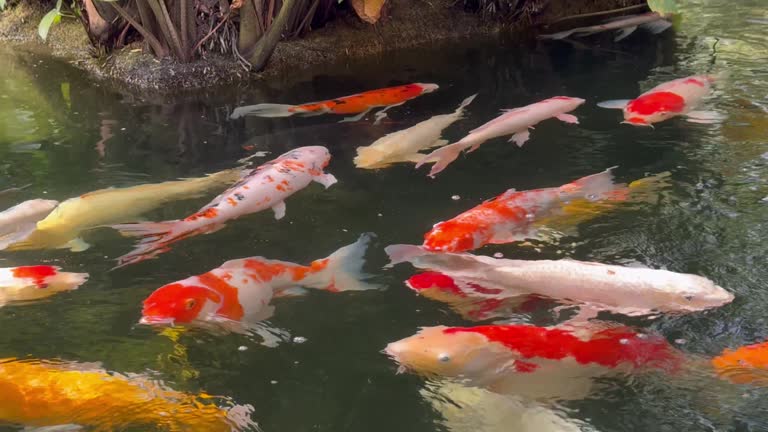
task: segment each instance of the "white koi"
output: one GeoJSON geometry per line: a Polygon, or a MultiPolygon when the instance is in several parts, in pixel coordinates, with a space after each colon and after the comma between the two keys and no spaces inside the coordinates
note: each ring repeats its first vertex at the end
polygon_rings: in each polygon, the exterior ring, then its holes
{"type": "Polygon", "coordinates": [[[37,222],[43,219],[51,213],[59,203],[54,200],[33,199],[23,202],[0,213],[0,250],[4,249],[15,242],[25,239],[36,229],[37,222]]]}
{"type": "Polygon", "coordinates": [[[463,150],[473,151],[486,141],[493,138],[512,134],[510,141],[515,142],[520,148],[529,138],[529,129],[540,122],[553,117],[570,124],[578,124],[577,117],[568,113],[584,103],[584,99],[561,96],[557,96],[523,107],[508,110],[504,110],[504,114],[473,130],[466,136],[458,142],[439,148],[423,158],[416,166],[417,168],[426,163],[435,162],[428,176],[433,177],[454,161],[463,150]]]}
{"type": "Polygon", "coordinates": [[[639,27],[644,28],[654,34],[658,34],[663,32],[672,26],[672,23],[664,18],[666,17],[654,12],[644,14],[624,16],[607,20],[605,23],[599,25],[584,27],[580,27],[552,34],[540,35],[538,39],[553,39],[557,40],[565,38],[572,35],[585,36],[607,31],[618,30],[618,31],[613,41],[619,41],[625,38],[631,34],[639,27]]]}

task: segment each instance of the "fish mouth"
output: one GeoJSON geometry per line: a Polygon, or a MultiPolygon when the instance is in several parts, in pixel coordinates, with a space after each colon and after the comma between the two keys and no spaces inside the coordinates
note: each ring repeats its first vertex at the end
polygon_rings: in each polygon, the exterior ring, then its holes
{"type": "Polygon", "coordinates": [[[139,321],[139,324],[146,325],[151,325],[156,326],[165,325],[172,326],[175,324],[175,320],[173,318],[155,317],[142,316],[139,321]]]}

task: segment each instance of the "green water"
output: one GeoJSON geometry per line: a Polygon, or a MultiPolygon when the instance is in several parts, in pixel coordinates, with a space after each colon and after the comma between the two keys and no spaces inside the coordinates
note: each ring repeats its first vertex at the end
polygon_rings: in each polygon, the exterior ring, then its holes
{"type": "MultiPolygon", "coordinates": [[[[379,351],[388,343],[414,333],[420,325],[470,325],[445,305],[416,296],[402,284],[414,271],[406,265],[385,271],[384,245],[416,242],[432,226],[512,187],[520,190],[558,185],[615,165],[620,182],[671,171],[670,185],[652,202],[624,206],[579,226],[577,235],[534,248],[513,244],[483,248],[479,253],[527,259],[568,257],[610,263],[632,263],[707,276],[737,296],[734,302],[717,310],[648,320],[614,318],[662,334],[693,359],[716,355],[722,350],[766,339],[768,227],[768,19],[764,1],[686,1],[681,28],[656,36],[640,32],[617,44],[601,37],[580,39],[581,46],[562,42],[528,43],[499,42],[431,47],[322,69],[289,86],[261,84],[139,100],[88,79],[83,73],[51,58],[0,47],[3,78],[0,82],[0,189],[31,185],[20,191],[0,195],[0,209],[32,198],[67,199],[89,191],[196,176],[235,166],[238,160],[257,151],[269,151],[268,159],[294,147],[326,145],[334,156],[328,169],[340,182],[326,191],[315,184],[287,199],[287,217],[277,222],[270,211],[243,217],[216,233],[185,240],[160,258],[112,271],[113,259],[127,252],[133,243],[104,228],[86,234],[93,247],[77,254],[66,250],[0,252],[0,267],[48,263],[91,274],[91,280],[79,289],[35,304],[0,308],[0,357],[26,357],[102,363],[106,369],[123,373],[151,372],[177,390],[225,395],[254,407],[253,418],[264,431],[513,431],[467,404],[461,421],[446,422],[434,402],[441,395],[421,377],[396,373],[397,366],[379,351]],[[255,255],[305,264],[355,240],[363,231],[377,234],[366,265],[383,290],[340,294],[318,293],[275,301],[276,313],[268,324],[307,339],[304,343],[285,342],[274,348],[261,346],[259,338],[192,331],[179,338],[187,356],[173,356],[175,345],[158,331],[138,324],[142,300],[159,286],[211,269],[230,259],[255,255]],[[555,95],[582,97],[588,102],[574,112],[582,123],[576,126],[548,120],[538,126],[522,150],[498,138],[452,164],[433,181],[407,164],[376,171],[357,170],[352,163],[356,147],[435,115],[452,111],[462,99],[479,92],[465,119],[445,130],[445,138],[455,140],[496,115],[499,109],[521,106],[555,95]],[[620,113],[594,106],[600,100],[630,98],[662,82],[692,74],[728,71],[730,75],[705,105],[728,115],[721,125],[701,125],[674,118],[651,129],[619,125],[620,113]],[[232,109],[240,104],[313,101],[407,82],[436,82],[440,90],[393,109],[384,124],[338,123],[335,117],[227,120],[232,109]]],[[[704,368],[671,378],[658,375],[621,377],[583,399],[547,407],[569,419],[583,422],[584,431],[768,431],[768,389],[722,382],[704,368]]],[[[211,197],[174,203],[146,216],[150,220],[176,219],[192,213],[211,197]]],[[[548,325],[546,313],[516,316],[517,321],[548,325]]]]}

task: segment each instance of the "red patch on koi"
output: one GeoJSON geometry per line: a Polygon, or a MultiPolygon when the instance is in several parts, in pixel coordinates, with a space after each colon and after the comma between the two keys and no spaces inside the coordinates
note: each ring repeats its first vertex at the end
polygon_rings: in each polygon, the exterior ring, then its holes
{"type": "MultiPolygon", "coordinates": [[[[630,102],[625,109],[629,112],[645,116],[661,112],[682,112],[685,108],[685,102],[684,98],[677,94],[670,92],[655,92],[640,97],[630,102]]],[[[631,122],[631,118],[627,120],[631,122]]]]}
{"type": "Polygon", "coordinates": [[[237,202],[232,198],[230,196],[227,200],[228,204],[229,204],[234,207],[237,206],[237,202]]]}
{"type": "Polygon", "coordinates": [[[198,276],[201,283],[213,289],[222,295],[223,300],[219,309],[216,313],[221,316],[235,320],[240,320],[244,315],[244,310],[238,299],[238,290],[227,282],[228,281],[209,272],[198,276]]]}
{"type": "Polygon", "coordinates": [[[283,165],[287,168],[291,170],[297,171],[301,171],[305,168],[305,164],[304,163],[292,160],[285,160],[284,162],[283,160],[283,165]]]}
{"type": "Polygon", "coordinates": [[[285,272],[287,268],[284,264],[278,263],[268,263],[253,259],[247,259],[245,263],[244,267],[255,272],[258,280],[265,282],[269,282],[275,277],[285,272]]]}
{"type": "Polygon", "coordinates": [[[489,325],[466,328],[449,328],[443,331],[447,334],[463,332],[471,332],[483,335],[491,342],[497,342],[518,353],[524,358],[537,358],[553,360],[561,360],[569,356],[581,364],[593,363],[608,367],[614,368],[623,363],[630,363],[637,367],[659,361],[679,360],[680,358],[663,338],[639,338],[638,334],[626,328],[607,329],[597,332],[588,340],[582,340],[567,330],[523,325],[489,325]]]}
{"type": "Polygon", "coordinates": [[[406,282],[409,287],[415,291],[418,291],[437,288],[441,290],[457,294],[462,297],[466,297],[466,294],[457,286],[452,278],[441,273],[435,272],[424,272],[410,277],[406,282]]]}
{"type": "Polygon", "coordinates": [[[689,78],[685,80],[684,79],[683,84],[690,84],[697,85],[704,88],[705,84],[699,80],[695,78],[689,78]]]}
{"type": "Polygon", "coordinates": [[[56,275],[57,271],[55,267],[46,265],[39,265],[35,266],[23,266],[17,267],[12,270],[12,273],[15,278],[25,278],[32,279],[38,288],[43,288],[47,287],[46,278],[56,275]]]}
{"type": "Polygon", "coordinates": [[[209,219],[214,218],[218,215],[218,211],[215,207],[211,207],[205,210],[194,214],[183,220],[186,221],[195,221],[200,218],[204,218],[209,219]]]}

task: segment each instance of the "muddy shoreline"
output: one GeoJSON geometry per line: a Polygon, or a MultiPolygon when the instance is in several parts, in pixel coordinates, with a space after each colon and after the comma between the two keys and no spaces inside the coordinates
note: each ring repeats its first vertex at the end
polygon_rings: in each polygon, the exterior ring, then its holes
{"type": "Polygon", "coordinates": [[[0,13],[0,41],[18,48],[52,55],[86,71],[97,79],[108,81],[117,87],[138,95],[142,93],[165,94],[181,91],[210,88],[226,84],[241,84],[259,80],[290,81],[311,73],[313,68],[353,62],[358,59],[374,56],[383,56],[401,49],[496,37],[503,35],[523,39],[533,38],[537,27],[566,16],[612,9],[645,3],[643,0],[550,0],[544,8],[531,17],[512,23],[505,23],[463,11],[453,0],[391,0],[386,14],[377,25],[366,24],[351,14],[344,15],[303,38],[280,42],[265,71],[257,74],[248,71],[230,56],[209,55],[192,63],[182,63],[169,59],[157,60],[143,49],[143,44],[135,43],[106,56],[93,53],[81,24],[73,19],[65,19],[51,30],[46,43],[37,36],[37,24],[45,12],[25,3],[0,13]]]}

